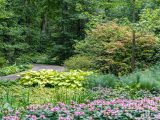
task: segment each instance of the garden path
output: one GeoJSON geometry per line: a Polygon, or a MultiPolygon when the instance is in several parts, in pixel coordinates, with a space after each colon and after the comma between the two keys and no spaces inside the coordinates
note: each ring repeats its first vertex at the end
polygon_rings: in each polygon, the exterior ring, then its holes
{"type": "MultiPolygon", "coordinates": [[[[34,71],[36,71],[44,69],[52,69],[57,71],[60,72],[64,70],[64,67],[62,66],[50,65],[38,64],[34,64],[31,66],[33,66],[31,70],[34,71]]],[[[13,74],[6,76],[4,76],[0,77],[0,80],[15,80],[19,77],[17,75],[21,73],[15,73],[17,74],[13,74]]]]}

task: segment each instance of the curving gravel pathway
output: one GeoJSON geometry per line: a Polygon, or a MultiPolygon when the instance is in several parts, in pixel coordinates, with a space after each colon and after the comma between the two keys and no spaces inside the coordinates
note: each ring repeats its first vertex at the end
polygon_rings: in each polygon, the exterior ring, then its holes
{"type": "MultiPolygon", "coordinates": [[[[47,69],[45,70],[49,69],[52,69],[59,72],[64,71],[64,67],[62,66],[50,65],[38,64],[34,64],[31,66],[33,66],[31,70],[34,71],[42,70],[43,69],[47,69]]],[[[0,77],[0,80],[15,80],[19,77],[17,75],[21,73],[17,73],[15,74],[14,74],[6,76],[0,77]]]]}

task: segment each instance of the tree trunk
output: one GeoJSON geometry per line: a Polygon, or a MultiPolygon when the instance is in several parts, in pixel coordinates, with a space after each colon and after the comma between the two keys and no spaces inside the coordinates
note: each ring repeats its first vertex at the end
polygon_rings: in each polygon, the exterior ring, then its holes
{"type": "Polygon", "coordinates": [[[44,14],[41,18],[41,32],[44,33],[46,32],[47,20],[46,14],[45,16],[44,14]]]}
{"type": "Polygon", "coordinates": [[[133,30],[132,33],[132,53],[131,66],[133,72],[135,68],[135,58],[136,54],[135,56],[136,48],[136,43],[135,34],[135,30],[133,30]]]}
{"type": "MultiPolygon", "coordinates": [[[[135,55],[136,49],[136,36],[134,28],[133,27],[132,36],[132,52],[131,65],[132,71],[136,70],[135,69],[135,63],[136,59],[135,61],[136,53],[135,55]]],[[[135,19],[135,0],[132,0],[132,21],[134,24],[136,20],[135,19]]]]}

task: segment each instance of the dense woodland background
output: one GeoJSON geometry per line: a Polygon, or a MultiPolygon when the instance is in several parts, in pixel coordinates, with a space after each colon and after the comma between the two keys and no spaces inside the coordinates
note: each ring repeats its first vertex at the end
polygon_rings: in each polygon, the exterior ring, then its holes
{"type": "MultiPolygon", "coordinates": [[[[117,74],[122,71],[125,72],[131,71],[137,67],[148,66],[148,63],[158,63],[159,57],[160,27],[160,0],[0,0],[0,66],[4,66],[12,64],[37,63],[57,64],[61,65],[69,58],[79,54],[80,58],[76,61],[85,62],[87,67],[90,66],[95,69],[99,69],[103,72],[111,72],[117,74]],[[125,52],[122,49],[121,53],[117,53],[111,55],[107,54],[100,49],[100,51],[93,51],[95,45],[96,49],[100,48],[92,43],[95,36],[104,32],[104,34],[97,38],[96,45],[99,41],[109,39],[115,41],[121,37],[124,41],[124,35],[115,37],[118,33],[126,35],[123,31],[130,31],[129,35],[127,39],[130,43],[124,46],[128,46],[125,51],[128,55],[127,57],[121,55],[125,52]],[[94,65],[90,65],[91,62],[84,56],[96,56],[96,61],[93,61],[94,65]],[[85,55],[82,52],[84,48],[88,48],[89,45],[92,45],[89,54],[85,55]],[[102,28],[99,33],[91,35],[94,30],[98,31],[97,25],[101,26],[102,28]],[[85,42],[82,46],[83,41],[88,41],[88,47],[85,42]],[[120,54],[120,58],[112,57],[117,55],[120,54]],[[110,35],[105,32],[107,31],[112,31],[110,35]],[[137,44],[139,37],[142,42],[137,44]],[[137,57],[142,51],[144,51],[142,55],[137,57]],[[103,24],[106,27],[103,31],[103,24]],[[140,38],[139,36],[143,36],[143,40],[140,38]],[[152,48],[150,43],[154,43],[152,48]],[[127,26],[126,30],[122,28],[127,26]],[[108,26],[104,24],[110,23],[108,26]],[[126,58],[127,60],[120,62],[126,58]],[[141,49],[142,46],[145,49],[141,49]],[[116,68],[115,72],[114,66],[116,68]],[[151,51],[153,52],[146,52],[151,51]]],[[[71,61],[66,61],[66,65],[74,63],[71,61]]],[[[113,43],[115,48],[118,48],[118,44],[113,43]]],[[[105,49],[111,49],[110,47],[105,49]]]]}

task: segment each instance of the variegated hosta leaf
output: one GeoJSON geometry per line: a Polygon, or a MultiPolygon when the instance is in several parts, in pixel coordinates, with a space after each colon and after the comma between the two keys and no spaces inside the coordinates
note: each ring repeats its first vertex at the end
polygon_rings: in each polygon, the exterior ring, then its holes
{"type": "Polygon", "coordinates": [[[57,72],[53,70],[42,70],[38,71],[31,71],[23,73],[19,76],[21,76],[20,81],[19,79],[20,84],[25,85],[37,85],[37,84],[42,87],[44,87],[49,84],[50,85],[56,87],[54,86],[60,87],[58,86],[63,87],[78,88],[82,87],[82,81],[85,80],[85,76],[87,76],[93,74],[93,72],[86,72],[79,70],[72,70],[68,72],[57,72]]]}

